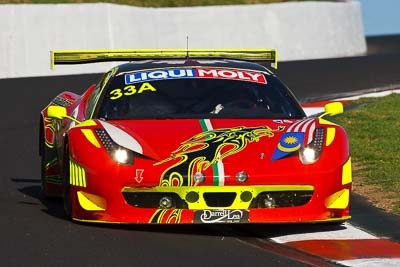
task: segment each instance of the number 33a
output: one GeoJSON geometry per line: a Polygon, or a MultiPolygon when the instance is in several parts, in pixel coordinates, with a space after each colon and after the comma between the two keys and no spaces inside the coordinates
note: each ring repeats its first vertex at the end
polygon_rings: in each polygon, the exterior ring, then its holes
{"type": "Polygon", "coordinates": [[[145,91],[151,91],[155,92],[157,90],[149,83],[143,83],[138,90],[135,85],[129,85],[123,88],[122,90],[119,88],[114,89],[109,93],[110,97],[111,100],[115,100],[120,98],[123,96],[130,96],[136,94],[140,94],[144,92],[145,91]]]}

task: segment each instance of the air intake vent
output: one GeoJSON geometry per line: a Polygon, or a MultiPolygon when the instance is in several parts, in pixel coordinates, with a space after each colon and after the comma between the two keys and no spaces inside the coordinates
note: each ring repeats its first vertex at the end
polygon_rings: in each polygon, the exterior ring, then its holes
{"type": "Polygon", "coordinates": [[[70,184],[76,186],[86,187],[86,174],[84,168],[80,166],[72,161],[70,161],[70,184]]]}
{"type": "Polygon", "coordinates": [[[203,196],[204,199],[208,207],[227,207],[231,206],[236,197],[236,193],[233,193],[230,192],[226,193],[204,193],[203,196]]]}

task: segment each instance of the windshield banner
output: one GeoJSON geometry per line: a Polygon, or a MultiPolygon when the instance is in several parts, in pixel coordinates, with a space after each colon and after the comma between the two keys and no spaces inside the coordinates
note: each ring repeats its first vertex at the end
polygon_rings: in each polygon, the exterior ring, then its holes
{"type": "Polygon", "coordinates": [[[125,84],[127,85],[131,84],[157,80],[177,79],[190,78],[200,78],[223,79],[236,80],[252,82],[260,83],[265,84],[267,83],[266,79],[263,73],[259,72],[253,72],[244,70],[232,69],[203,68],[202,68],[172,68],[168,69],[145,71],[125,74],[125,84]]]}

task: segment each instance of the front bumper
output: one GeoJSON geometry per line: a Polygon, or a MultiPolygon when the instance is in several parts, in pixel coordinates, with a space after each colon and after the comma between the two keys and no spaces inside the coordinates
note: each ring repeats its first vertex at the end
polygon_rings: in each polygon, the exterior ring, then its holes
{"type": "MultiPolygon", "coordinates": [[[[291,172],[283,172],[274,176],[270,174],[263,179],[266,184],[262,185],[244,183],[239,185],[227,182],[225,186],[202,185],[173,187],[152,186],[148,183],[136,181],[134,175],[138,173],[132,167],[118,166],[118,168],[111,164],[99,167],[94,163],[89,164],[85,163],[71,165],[71,176],[73,219],[80,221],[112,223],[136,223],[140,224],[159,223],[177,223],[182,224],[205,223],[278,223],[343,221],[349,219],[350,197],[352,179],[351,172],[351,159],[347,158],[343,164],[333,168],[313,168],[313,166],[302,166],[301,171],[291,172]],[[160,207],[160,200],[164,197],[170,197],[172,205],[168,207],[160,207]]],[[[150,172],[145,172],[146,180],[151,178],[150,172]]],[[[279,167],[284,171],[284,165],[279,167]]]]}
{"type": "Polygon", "coordinates": [[[321,197],[312,185],[270,185],[268,186],[225,186],[221,187],[209,186],[139,188],[131,187],[124,187],[120,193],[122,201],[117,205],[111,198],[107,202],[104,198],[78,190],[74,190],[77,197],[74,204],[75,208],[74,219],[80,221],[118,223],[160,224],[177,223],[181,224],[222,223],[287,223],[300,222],[343,221],[349,219],[349,198],[350,188],[340,190],[326,197],[321,197]],[[165,197],[169,197],[171,201],[171,207],[160,208],[160,200],[165,197]]]}

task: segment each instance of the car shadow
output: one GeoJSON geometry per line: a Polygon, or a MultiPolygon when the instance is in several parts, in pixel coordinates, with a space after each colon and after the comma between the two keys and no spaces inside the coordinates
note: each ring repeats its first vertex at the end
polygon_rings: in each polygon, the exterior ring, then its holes
{"type": "MultiPolygon", "coordinates": [[[[41,211],[53,217],[60,219],[67,220],[66,216],[63,209],[63,202],[62,198],[50,197],[46,197],[42,194],[41,183],[40,179],[10,178],[15,183],[23,185],[17,189],[21,193],[39,201],[42,206],[41,211]]],[[[19,203],[28,205],[32,205],[37,204],[30,201],[19,201],[19,203]]]]}

